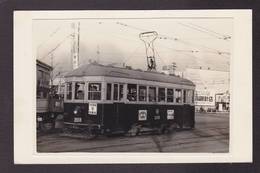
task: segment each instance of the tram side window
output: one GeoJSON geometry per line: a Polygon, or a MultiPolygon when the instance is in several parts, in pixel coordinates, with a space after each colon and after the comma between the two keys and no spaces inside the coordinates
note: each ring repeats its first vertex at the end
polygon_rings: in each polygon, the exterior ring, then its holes
{"type": "Polygon", "coordinates": [[[149,102],[155,102],[156,100],[156,87],[149,87],[149,102]]]}
{"type": "Polygon", "coordinates": [[[139,86],[139,101],[146,101],[147,93],[146,86],[139,86]]]}
{"type": "Polygon", "coordinates": [[[194,90],[191,90],[191,103],[194,103],[194,90]]]}
{"type": "Polygon", "coordinates": [[[193,90],[188,90],[187,97],[187,102],[189,103],[193,103],[194,102],[193,97],[193,90]]]}
{"type": "Polygon", "coordinates": [[[187,103],[187,90],[183,90],[183,102],[186,103],[187,103]]]}
{"type": "Polygon", "coordinates": [[[158,101],[161,102],[165,102],[165,88],[159,88],[159,94],[158,92],[159,97],[158,95],[158,101]]]}
{"type": "Polygon", "coordinates": [[[119,86],[119,100],[122,100],[123,98],[124,93],[123,95],[124,91],[123,93],[124,90],[124,86],[125,85],[121,84],[119,86]]]}
{"type": "Polygon", "coordinates": [[[80,100],[84,100],[84,89],[85,83],[81,82],[76,82],[75,85],[75,99],[80,100]]]}
{"type": "Polygon", "coordinates": [[[185,103],[191,103],[191,90],[184,90],[185,103]]]}
{"type": "Polygon", "coordinates": [[[88,92],[88,100],[101,100],[101,83],[89,83],[88,92]]]}
{"type": "Polygon", "coordinates": [[[128,84],[127,87],[127,99],[130,101],[136,101],[137,99],[137,85],[135,84],[128,84]]]}
{"type": "Polygon", "coordinates": [[[175,91],[176,99],[175,97],[176,101],[175,99],[176,103],[181,103],[182,96],[182,92],[181,89],[176,89],[175,91]]]}
{"type": "Polygon", "coordinates": [[[167,88],[167,102],[173,102],[174,100],[174,90],[172,89],[167,88]]]}
{"type": "Polygon", "coordinates": [[[66,96],[67,100],[71,100],[72,98],[72,83],[67,83],[66,90],[67,88],[67,91],[66,96]]]}
{"type": "Polygon", "coordinates": [[[107,87],[106,98],[107,100],[111,100],[111,94],[112,84],[111,83],[107,83],[107,87]]]}
{"type": "Polygon", "coordinates": [[[118,84],[114,84],[114,91],[113,96],[113,100],[118,100],[118,84]]]}

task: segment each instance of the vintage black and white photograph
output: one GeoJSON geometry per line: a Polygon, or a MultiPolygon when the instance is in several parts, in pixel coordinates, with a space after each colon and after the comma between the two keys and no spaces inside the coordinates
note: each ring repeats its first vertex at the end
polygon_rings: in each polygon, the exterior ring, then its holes
{"type": "MultiPolygon", "coordinates": [[[[217,160],[231,160],[239,145],[250,146],[249,136],[251,118],[251,114],[241,116],[235,113],[244,113],[239,110],[238,87],[248,86],[242,84],[234,86],[244,76],[234,72],[240,71],[237,62],[243,63],[239,59],[243,55],[245,69],[251,63],[249,55],[246,51],[250,50],[250,45],[244,49],[238,49],[238,30],[241,29],[241,33],[246,33],[240,25],[247,26],[251,24],[237,22],[241,20],[248,21],[250,15],[242,13],[241,18],[235,18],[233,12],[210,11],[198,13],[178,12],[140,12],[136,14],[132,12],[94,12],[85,11],[79,12],[63,12],[41,12],[40,15],[30,16],[30,31],[20,30],[18,35],[22,38],[22,31],[29,34],[28,40],[32,41],[28,49],[32,57],[30,63],[32,70],[24,69],[28,73],[33,73],[31,108],[30,133],[33,146],[33,156],[63,156],[62,153],[89,157],[95,154],[124,154],[136,154],[150,157],[145,154],[168,154],[172,157],[185,155],[196,156],[210,156],[212,161],[217,160]],[[245,134],[243,139],[239,138],[238,129],[241,124],[245,130],[240,135],[245,134]],[[239,51],[246,52],[245,54],[238,54],[239,51]],[[249,117],[244,119],[240,117],[249,117]]],[[[17,116],[16,121],[18,129],[23,126],[17,122],[23,122],[22,117],[17,116]]],[[[21,141],[22,137],[16,129],[17,141],[21,141]]],[[[241,34],[241,38],[247,36],[244,43],[251,39],[245,34],[241,34]]],[[[175,162],[173,158],[163,162],[175,162]]],[[[189,162],[197,159],[191,156],[189,162]]],[[[244,100],[250,99],[248,96],[243,96],[244,100]]],[[[18,107],[23,104],[21,98],[18,107]]],[[[249,158],[250,154],[244,156],[249,158]]]]}
{"type": "Polygon", "coordinates": [[[176,18],[161,18],[89,19],[49,19],[33,20],[33,44],[37,55],[35,64],[37,68],[37,152],[188,152],[225,153],[229,151],[229,126],[230,94],[230,57],[232,53],[233,23],[232,18],[176,18]]]}

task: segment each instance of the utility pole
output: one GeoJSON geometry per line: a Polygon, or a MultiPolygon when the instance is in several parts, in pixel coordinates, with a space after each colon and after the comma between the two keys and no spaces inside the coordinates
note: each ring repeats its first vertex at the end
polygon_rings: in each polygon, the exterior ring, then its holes
{"type": "Polygon", "coordinates": [[[78,23],[72,23],[71,26],[72,30],[72,34],[71,37],[72,35],[71,44],[72,44],[71,49],[71,58],[72,68],[73,70],[77,68],[78,68],[79,64],[79,49],[80,33],[80,22],[76,22],[78,23]]]}

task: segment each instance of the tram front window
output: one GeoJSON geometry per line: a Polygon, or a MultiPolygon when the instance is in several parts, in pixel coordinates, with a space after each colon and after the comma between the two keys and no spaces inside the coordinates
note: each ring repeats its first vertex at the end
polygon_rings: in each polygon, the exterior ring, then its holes
{"type": "Polygon", "coordinates": [[[146,101],[146,99],[147,95],[146,86],[139,86],[139,101],[146,101]]]}
{"type": "Polygon", "coordinates": [[[72,83],[67,83],[66,86],[66,98],[67,100],[71,100],[72,98],[72,83]]]}
{"type": "Polygon", "coordinates": [[[193,103],[193,90],[187,90],[186,93],[187,93],[186,100],[187,103],[193,103]]]}
{"type": "Polygon", "coordinates": [[[107,100],[111,100],[111,91],[112,87],[111,83],[107,83],[107,91],[106,95],[107,93],[106,98],[107,100]]]}
{"type": "Polygon", "coordinates": [[[128,84],[127,87],[127,99],[130,101],[136,101],[137,99],[137,85],[135,84],[128,84]]]}
{"type": "Polygon", "coordinates": [[[159,92],[158,101],[161,102],[165,102],[165,88],[159,88],[159,92]]]}
{"type": "Polygon", "coordinates": [[[184,90],[183,93],[183,102],[186,103],[187,103],[187,90],[184,90]]]}
{"type": "Polygon", "coordinates": [[[194,103],[194,90],[191,90],[191,103],[194,103]]]}
{"type": "Polygon", "coordinates": [[[113,100],[118,100],[118,84],[114,84],[114,91],[113,96],[113,100]]]}
{"type": "Polygon", "coordinates": [[[124,88],[123,90],[124,86],[125,85],[120,84],[119,87],[119,100],[122,100],[123,98],[124,93],[123,95],[124,88]]]}
{"type": "Polygon", "coordinates": [[[75,99],[80,100],[84,100],[84,89],[85,83],[81,82],[76,82],[75,85],[75,99]]]}
{"type": "Polygon", "coordinates": [[[149,87],[149,102],[155,102],[156,100],[156,87],[149,87]]]}
{"type": "Polygon", "coordinates": [[[173,102],[174,100],[174,93],[173,89],[168,89],[167,87],[167,102],[173,102]]]}
{"type": "Polygon", "coordinates": [[[181,103],[182,102],[181,98],[182,100],[182,93],[181,89],[176,89],[175,91],[176,99],[175,97],[176,101],[175,99],[176,103],[181,103]]]}
{"type": "Polygon", "coordinates": [[[89,83],[88,90],[88,100],[101,100],[101,83],[89,83]]]}

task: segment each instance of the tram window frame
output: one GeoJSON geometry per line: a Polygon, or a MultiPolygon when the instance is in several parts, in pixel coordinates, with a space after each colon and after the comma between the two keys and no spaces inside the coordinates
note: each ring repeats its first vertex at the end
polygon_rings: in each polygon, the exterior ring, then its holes
{"type": "Polygon", "coordinates": [[[192,92],[192,102],[193,104],[195,100],[194,96],[195,94],[193,93],[195,93],[193,89],[192,92]]]}
{"type": "Polygon", "coordinates": [[[113,99],[114,101],[118,101],[119,99],[119,84],[118,83],[114,83],[113,86],[114,87],[113,92],[113,99]],[[115,88],[115,86],[116,86],[116,87],[115,88]]]}
{"type": "Polygon", "coordinates": [[[106,91],[106,100],[112,100],[112,83],[107,83],[106,88],[107,86],[106,91]],[[108,86],[110,85],[110,90],[108,86]]]}
{"type": "Polygon", "coordinates": [[[84,100],[85,95],[84,97],[85,93],[85,82],[75,82],[74,86],[75,84],[74,91],[74,99],[77,100],[84,100]],[[78,90],[77,85],[78,84],[83,84],[82,88],[83,87],[81,90],[78,90]],[[81,96],[80,98],[77,94],[80,94],[77,92],[82,91],[81,96]]]}
{"type": "Polygon", "coordinates": [[[165,88],[159,87],[158,90],[158,102],[165,102],[166,98],[166,95],[165,88]],[[162,95],[161,96],[161,94],[162,94],[162,95]]]}
{"type": "Polygon", "coordinates": [[[186,89],[184,89],[183,92],[183,103],[188,103],[187,95],[188,93],[186,89]]]}
{"type": "Polygon", "coordinates": [[[183,98],[182,89],[177,89],[179,88],[175,89],[175,103],[182,103],[183,98]]]}
{"type": "Polygon", "coordinates": [[[187,90],[187,103],[193,103],[192,99],[193,97],[193,92],[192,94],[193,90],[187,90]]]}
{"type": "Polygon", "coordinates": [[[167,88],[167,92],[166,90],[167,96],[167,102],[169,103],[173,103],[174,101],[174,89],[172,88],[167,88]],[[172,94],[169,94],[170,89],[172,92],[172,94]]]}
{"type": "Polygon", "coordinates": [[[72,91],[73,85],[72,87],[73,83],[71,82],[67,82],[66,85],[66,100],[72,100],[72,91]]]}
{"type": "Polygon", "coordinates": [[[102,96],[102,83],[100,82],[91,82],[89,83],[88,84],[88,100],[101,100],[102,96]],[[93,91],[91,89],[91,85],[97,85],[99,86],[99,90],[93,91]]]}
{"type": "Polygon", "coordinates": [[[124,97],[124,84],[119,84],[119,101],[123,101],[124,97]]]}
{"type": "Polygon", "coordinates": [[[147,100],[147,86],[143,85],[139,85],[138,92],[138,98],[140,102],[146,102],[147,100]],[[144,94],[140,94],[142,93],[141,90],[145,91],[144,92],[144,94]]]}
{"type": "Polygon", "coordinates": [[[131,84],[127,84],[127,100],[131,102],[136,102],[137,100],[137,84],[131,84]],[[135,92],[131,93],[130,95],[129,91],[130,93],[130,89],[135,89],[135,92]],[[135,86],[130,88],[129,88],[130,85],[133,86],[135,86]]]}
{"type": "Polygon", "coordinates": [[[151,102],[156,102],[156,98],[157,96],[156,93],[157,95],[157,90],[155,86],[149,86],[148,89],[148,101],[151,102]],[[154,88],[154,96],[152,97],[151,96],[150,92],[152,88],[152,91],[154,88]],[[150,99],[152,98],[153,98],[154,99],[150,99]]]}

